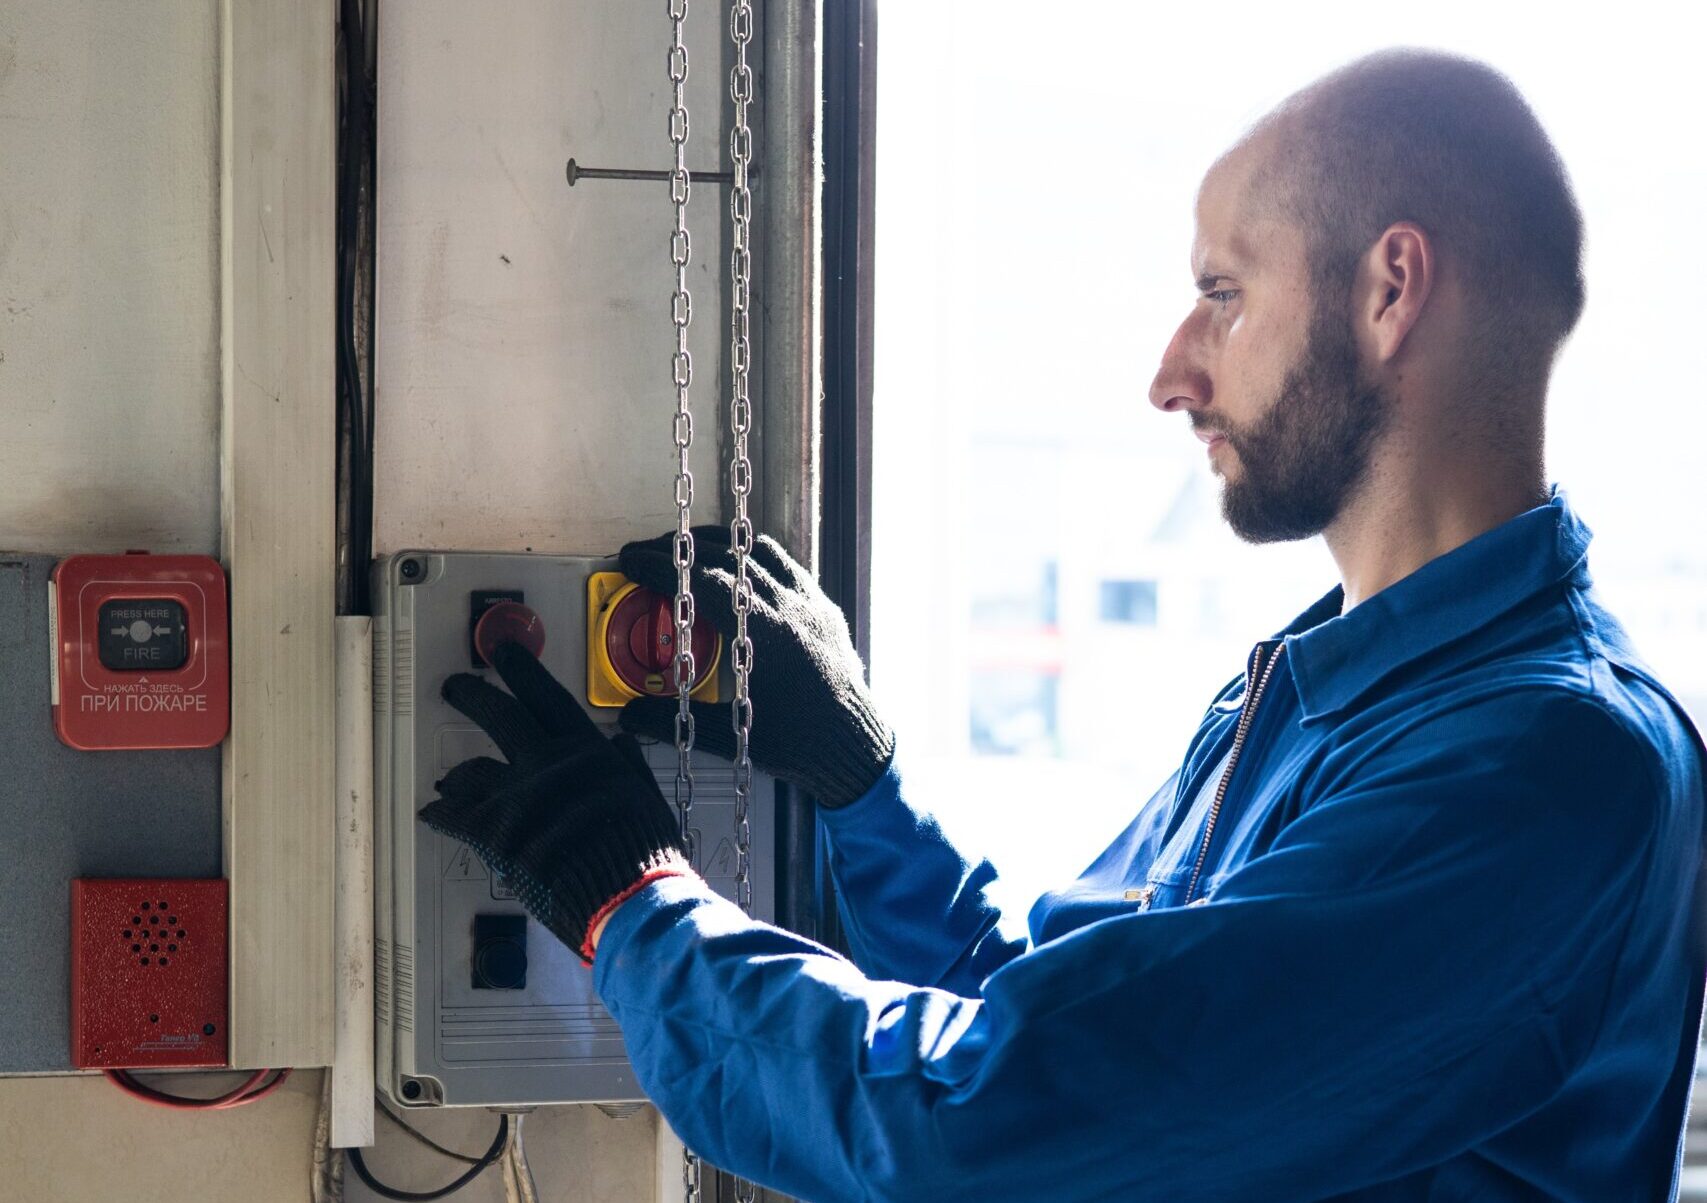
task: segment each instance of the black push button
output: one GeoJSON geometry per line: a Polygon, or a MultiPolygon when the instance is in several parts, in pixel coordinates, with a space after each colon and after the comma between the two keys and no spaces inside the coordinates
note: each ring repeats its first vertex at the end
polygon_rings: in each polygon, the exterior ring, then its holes
{"type": "Polygon", "coordinates": [[[120,671],[174,670],[182,667],[188,658],[188,640],[184,608],[179,602],[169,599],[113,599],[100,604],[98,645],[100,662],[109,669],[120,671]]]}
{"type": "Polygon", "coordinates": [[[482,914],[475,917],[475,945],[472,969],[472,985],[474,989],[497,989],[512,990],[525,988],[527,963],[526,946],[526,916],[511,914],[482,914]]]}

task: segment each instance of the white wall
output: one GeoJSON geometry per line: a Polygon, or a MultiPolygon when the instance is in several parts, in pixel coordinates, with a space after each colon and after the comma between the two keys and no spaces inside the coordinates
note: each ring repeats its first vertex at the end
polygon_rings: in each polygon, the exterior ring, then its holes
{"type": "MultiPolygon", "coordinates": [[[[667,254],[672,212],[664,183],[585,181],[569,189],[563,169],[571,156],[587,167],[669,167],[665,6],[526,0],[505,4],[503,20],[460,0],[420,0],[383,9],[380,30],[376,549],[381,553],[409,546],[598,553],[673,525],[669,298],[674,276],[667,254]]],[[[716,522],[715,408],[723,357],[721,221],[726,192],[704,183],[692,191],[693,354],[697,421],[696,504],[716,522]]],[[[720,5],[693,5],[689,16],[689,169],[723,167],[720,5]]]]}
{"type": "Polygon", "coordinates": [[[0,548],[34,551],[139,549],[212,553],[217,550],[218,290],[218,29],[212,0],[140,0],[115,6],[95,0],[8,0],[0,9],[0,548]]]}

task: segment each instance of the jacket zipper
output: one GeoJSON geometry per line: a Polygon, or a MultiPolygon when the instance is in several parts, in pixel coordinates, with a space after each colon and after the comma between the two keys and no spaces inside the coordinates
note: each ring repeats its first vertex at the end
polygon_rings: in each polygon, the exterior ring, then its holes
{"type": "Polygon", "coordinates": [[[1201,876],[1221,809],[1244,742],[1263,693],[1284,648],[1284,643],[1276,645],[1273,654],[1263,662],[1261,644],[1257,649],[1247,673],[1247,689],[1232,747],[1213,799],[1191,878],[1182,903],[1190,905],[1201,876]]]}

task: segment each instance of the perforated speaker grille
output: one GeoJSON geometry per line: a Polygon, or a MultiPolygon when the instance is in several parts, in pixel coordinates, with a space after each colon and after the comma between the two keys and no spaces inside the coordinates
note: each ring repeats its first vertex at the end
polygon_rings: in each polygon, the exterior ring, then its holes
{"type": "Polygon", "coordinates": [[[223,880],[79,879],[72,882],[72,1062],[80,1068],[223,1065],[226,1061],[226,884],[223,880]]]}

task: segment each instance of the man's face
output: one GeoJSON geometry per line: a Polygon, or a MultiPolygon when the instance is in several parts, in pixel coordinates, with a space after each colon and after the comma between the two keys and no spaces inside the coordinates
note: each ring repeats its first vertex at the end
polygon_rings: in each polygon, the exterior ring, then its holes
{"type": "Polygon", "coordinates": [[[1325,530],[1365,478],[1373,445],[1392,409],[1384,393],[1364,380],[1350,324],[1349,288],[1313,298],[1303,231],[1293,224],[1252,212],[1246,188],[1262,146],[1255,142],[1234,152],[1211,171],[1200,191],[1191,266],[1201,295],[1169,343],[1150,391],[1151,402],[1164,411],[1185,410],[1198,437],[1207,445],[1212,467],[1223,479],[1222,512],[1237,535],[1253,543],[1305,538],[1325,530]]]}

